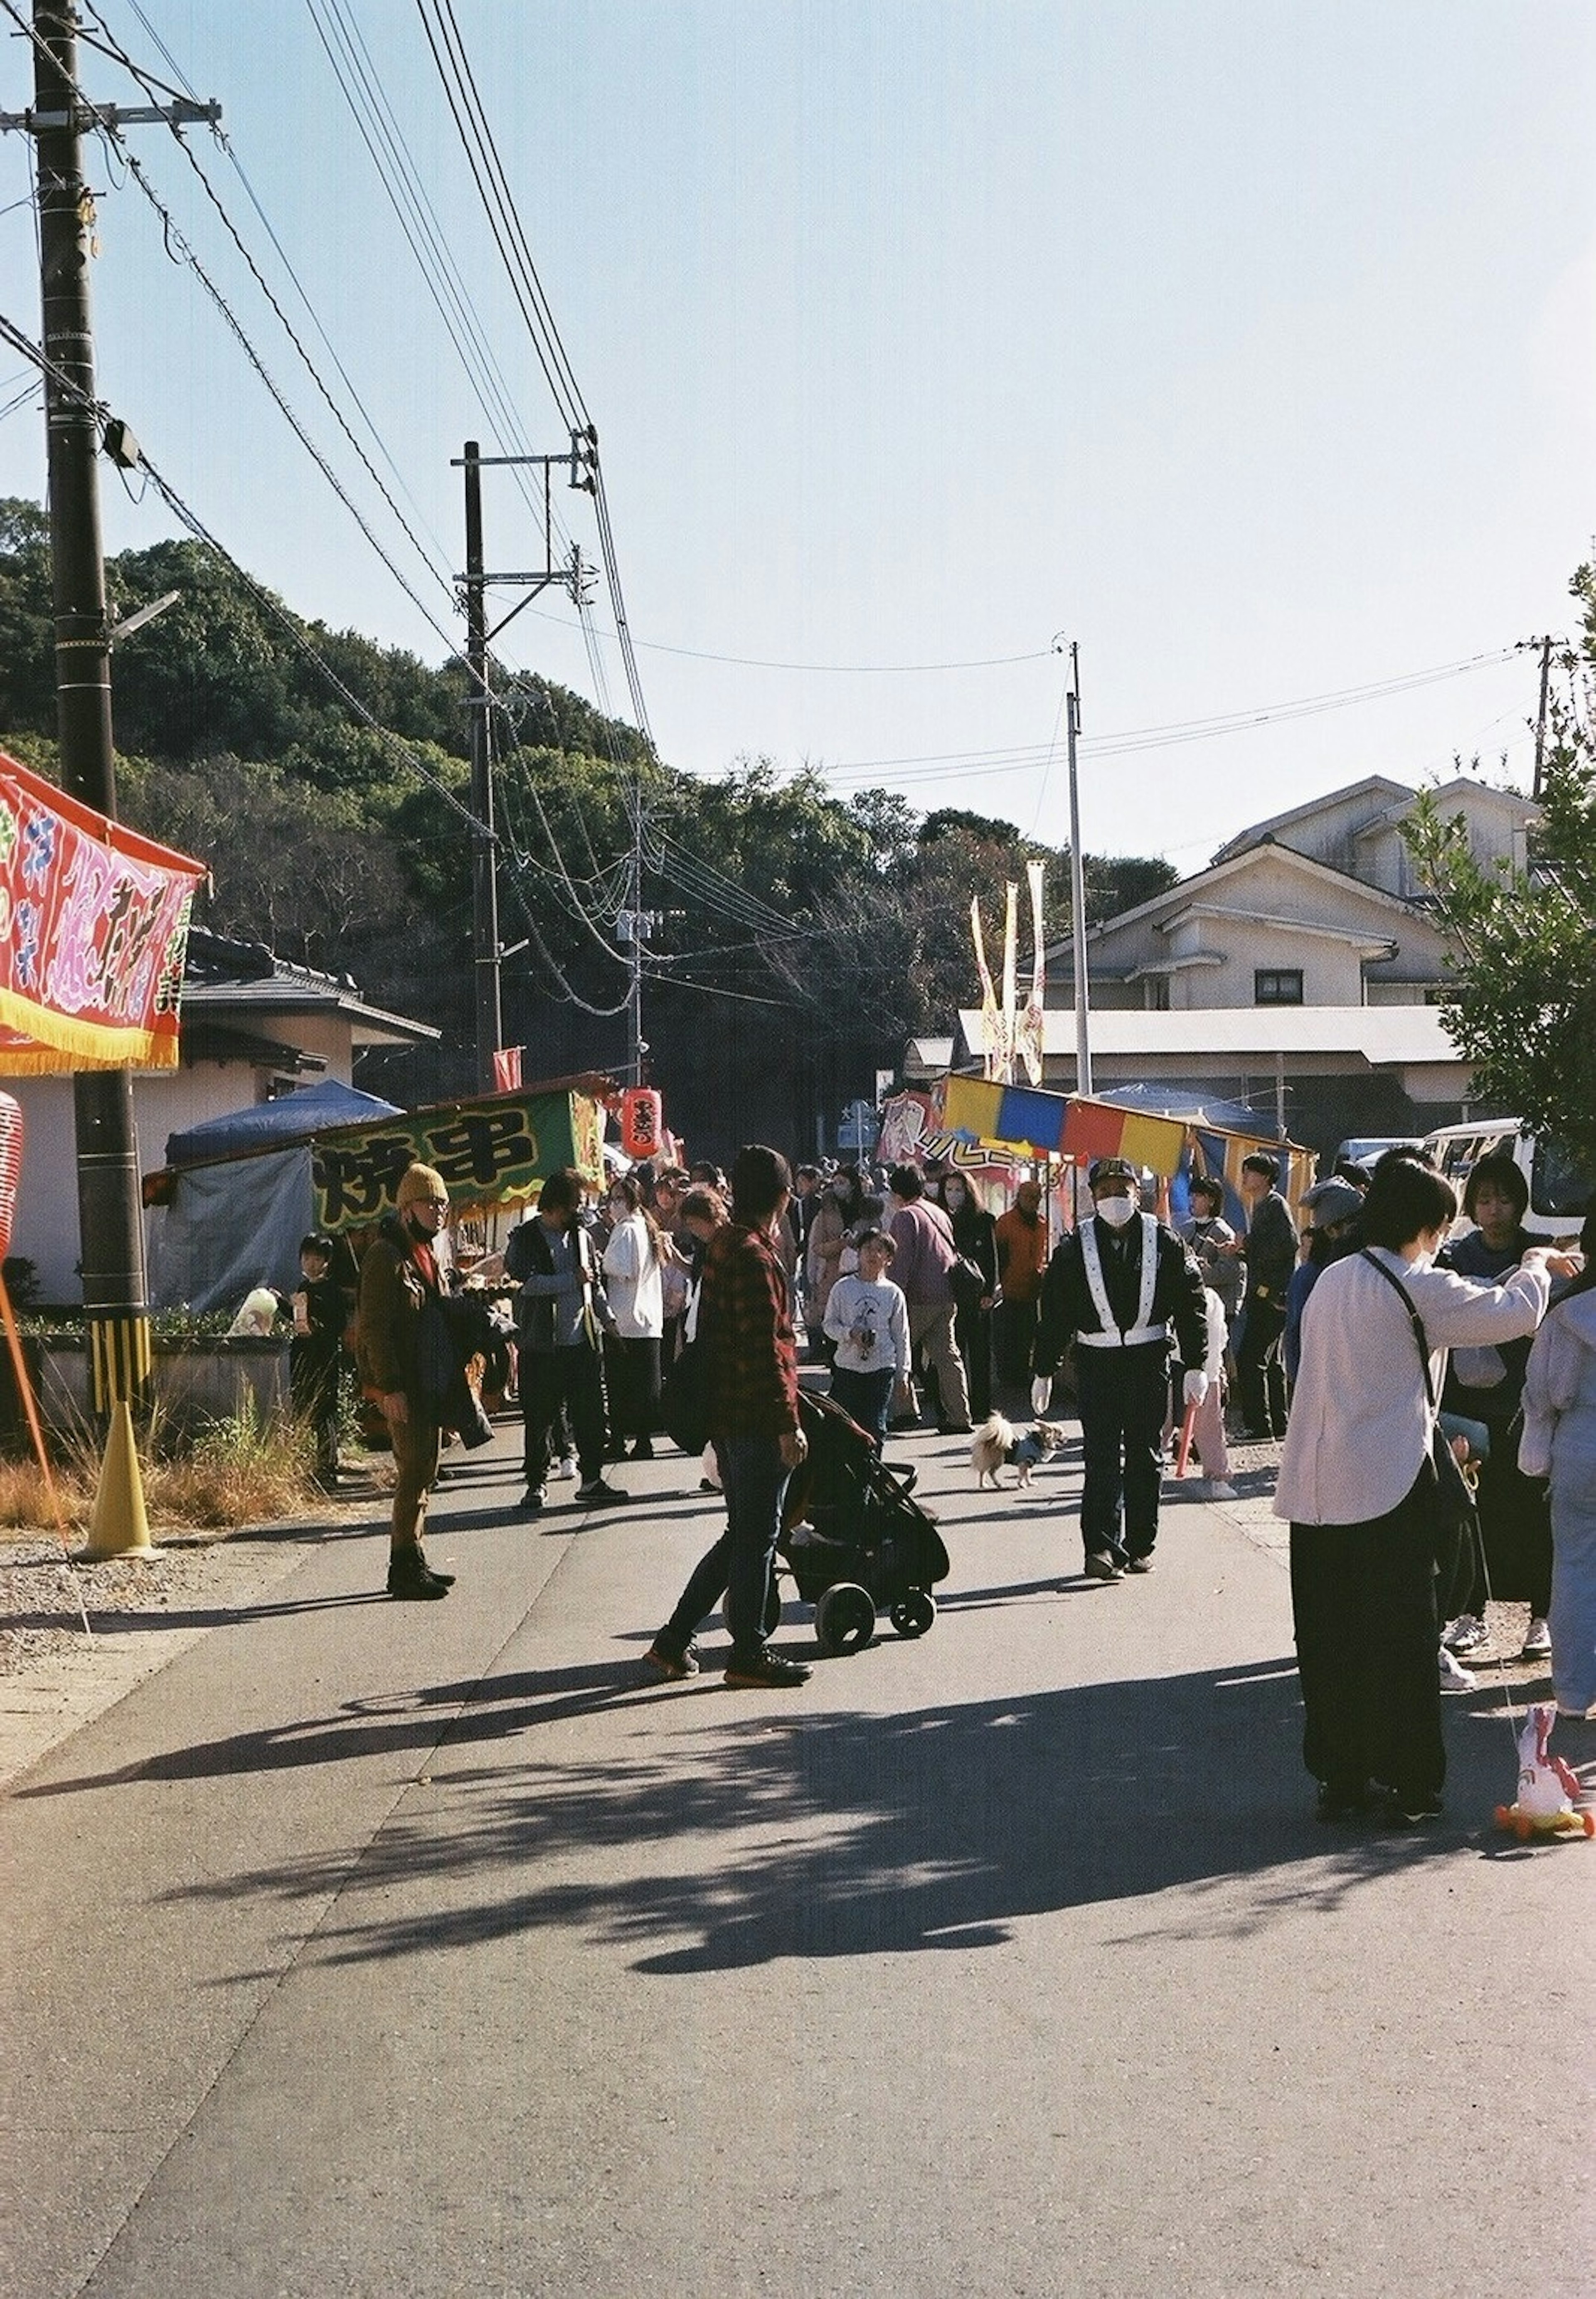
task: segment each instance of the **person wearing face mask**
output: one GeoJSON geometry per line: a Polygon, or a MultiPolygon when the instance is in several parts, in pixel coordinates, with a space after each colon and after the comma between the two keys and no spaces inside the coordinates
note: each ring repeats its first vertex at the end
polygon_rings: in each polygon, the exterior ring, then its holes
{"type": "Polygon", "coordinates": [[[1184,1402],[1200,1404],[1207,1392],[1207,1322],[1202,1280],[1196,1264],[1174,1230],[1140,1210],[1137,1171],[1123,1158],[1104,1157],[1089,1168],[1093,1215],[1062,1240],[1047,1265],[1032,1368],[1042,1380],[1052,1377],[1073,1336],[1085,1461],[1080,1523],[1087,1577],[1106,1581],[1153,1570],[1161,1480],[1160,1451],[1173,1324],[1183,1373],[1184,1402]]]}
{"type": "Polygon", "coordinates": [[[1408,1160],[1382,1166],[1359,1214],[1365,1247],[1323,1269],[1302,1313],[1299,1373],[1273,1506],[1289,1523],[1292,1604],[1304,1716],[1303,1762],[1318,1784],[1318,1818],[1346,1821],[1377,1806],[1376,1782],[1389,1792],[1391,1817],[1412,1826],[1439,1816],[1445,1765],[1437,1668],[1437,1484],[1430,1457],[1434,1407],[1449,1348],[1496,1346],[1534,1333],[1545,1312],[1552,1277],[1574,1267],[1566,1258],[1532,1246],[1500,1283],[1473,1280],[1434,1265],[1458,1205],[1452,1185],[1430,1166],[1408,1160]]]}
{"type": "MultiPolygon", "coordinates": [[[[1527,1602],[1531,1616],[1521,1656],[1526,1660],[1546,1661],[1552,1651],[1549,1625],[1552,1573],[1552,1538],[1547,1495],[1542,1482],[1522,1474],[1518,1462],[1524,1385],[1531,1343],[1524,1337],[1486,1349],[1454,1352],[1449,1361],[1442,1407],[1459,1417],[1485,1423],[1491,1440],[1479,1470],[1477,1498],[1484,1556],[1464,1613],[1447,1630],[1444,1641],[1455,1655],[1479,1654],[1491,1641],[1484,1617],[1487,1593],[1500,1602],[1527,1602]]],[[[1511,1155],[1491,1155],[1477,1161],[1467,1174],[1462,1213],[1477,1226],[1442,1248],[1440,1263],[1465,1276],[1500,1282],[1517,1266],[1532,1240],[1522,1225],[1529,1197],[1527,1180],[1511,1155]]]]}
{"type": "Polygon", "coordinates": [[[992,1412],[992,1342],[993,1312],[998,1291],[998,1259],[995,1219],[979,1204],[964,1175],[953,1171],[943,1179],[941,1201],[949,1217],[957,1250],[980,1269],[985,1284],[979,1298],[956,1307],[955,1340],[966,1370],[969,1413],[972,1423],[983,1423],[992,1412]]]}

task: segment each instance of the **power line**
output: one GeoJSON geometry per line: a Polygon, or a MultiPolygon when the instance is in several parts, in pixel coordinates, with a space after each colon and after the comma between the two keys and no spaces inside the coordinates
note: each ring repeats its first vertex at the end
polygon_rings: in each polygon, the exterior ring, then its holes
{"type": "MultiPolygon", "coordinates": [[[[1081,746],[1097,757],[1124,756],[1221,737],[1260,726],[1350,708],[1409,693],[1509,660],[1517,650],[1508,647],[1472,656],[1459,661],[1345,690],[1197,719],[1081,738],[1081,746]]],[[[822,769],[829,777],[894,771],[896,781],[941,780],[952,774],[985,774],[1010,772],[1044,762],[1053,750],[1051,743],[985,751],[960,751],[838,763],[822,769]]]]}

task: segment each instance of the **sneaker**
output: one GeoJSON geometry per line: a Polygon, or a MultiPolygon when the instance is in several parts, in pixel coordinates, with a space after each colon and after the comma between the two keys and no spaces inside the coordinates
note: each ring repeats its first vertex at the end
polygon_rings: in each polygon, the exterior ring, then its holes
{"type": "Polygon", "coordinates": [[[1233,1501],[1239,1498],[1237,1491],[1234,1485],[1224,1480],[1211,1480],[1207,1482],[1205,1498],[1215,1501],[1233,1501]]]}
{"type": "Polygon", "coordinates": [[[1121,1570],[1114,1562],[1110,1556],[1102,1552],[1090,1552],[1085,1556],[1084,1569],[1086,1577],[1101,1581],[1116,1581],[1123,1577],[1121,1570]]]}
{"type": "Polygon", "coordinates": [[[623,1502],[629,1498],[624,1491],[606,1482],[603,1477],[599,1476],[579,1484],[575,1497],[578,1505],[588,1506],[623,1502]]]}
{"type": "Polygon", "coordinates": [[[1483,1650],[1489,1642],[1489,1632],[1484,1621],[1475,1615],[1466,1614],[1458,1617],[1446,1630],[1442,1638],[1442,1644],[1455,1654],[1464,1655],[1483,1650]]]}
{"type": "Polygon", "coordinates": [[[728,1687],[749,1689],[776,1689],[796,1688],[808,1681],[811,1672],[809,1665],[766,1647],[744,1661],[735,1655],[726,1671],[724,1681],[728,1687]]]}
{"type": "Polygon", "coordinates": [[[722,1489],[713,1479],[707,1477],[701,1477],[697,1490],[702,1493],[718,1493],[722,1489]]]}
{"type": "Polygon", "coordinates": [[[1155,1562],[1151,1556],[1133,1556],[1128,1558],[1126,1569],[1128,1573],[1135,1574],[1150,1574],[1156,1570],[1155,1562]]]}
{"type": "Polygon", "coordinates": [[[561,1458],[553,1473],[556,1479],[561,1481],[574,1481],[579,1473],[576,1455],[569,1454],[561,1458]]]}
{"type": "Polygon", "coordinates": [[[526,1515],[534,1515],[542,1512],[546,1504],[546,1493],[544,1486],[528,1487],[520,1506],[520,1514],[526,1515]]]}
{"type": "Polygon", "coordinates": [[[1316,1820],[1326,1824],[1351,1821],[1368,1813],[1376,1802],[1367,1786],[1353,1790],[1348,1790],[1329,1782],[1321,1782],[1318,1788],[1316,1809],[1316,1820]]]}
{"type": "Polygon", "coordinates": [[[1550,1657],[1552,1648],[1547,1620],[1540,1615],[1531,1619],[1522,1650],[1522,1657],[1525,1659],[1542,1659],[1550,1657]]]}
{"type": "Polygon", "coordinates": [[[1477,1678],[1462,1666],[1445,1645],[1439,1647],[1439,1682],[1442,1692],[1463,1692],[1476,1689],[1477,1678]]]}
{"type": "Polygon", "coordinates": [[[1393,1793],[1385,1814],[1387,1825],[1398,1828],[1414,1828],[1434,1822],[1443,1816],[1443,1802],[1439,1795],[1409,1799],[1393,1793]]]}
{"type": "Polygon", "coordinates": [[[636,1462],[652,1461],[655,1457],[652,1440],[647,1437],[636,1440],[627,1458],[636,1462]]]}
{"type": "Polygon", "coordinates": [[[455,1573],[440,1571],[427,1559],[423,1550],[422,1556],[425,1568],[430,1577],[446,1588],[453,1586],[456,1579],[455,1573]]]}
{"type": "Polygon", "coordinates": [[[429,1573],[419,1548],[406,1548],[391,1553],[387,1580],[387,1592],[389,1597],[405,1601],[435,1601],[445,1598],[449,1592],[447,1584],[429,1573]]]}
{"type": "Polygon", "coordinates": [[[699,1672],[700,1664],[696,1647],[690,1643],[679,1652],[673,1647],[657,1639],[643,1656],[645,1665],[668,1681],[677,1681],[699,1672]]]}

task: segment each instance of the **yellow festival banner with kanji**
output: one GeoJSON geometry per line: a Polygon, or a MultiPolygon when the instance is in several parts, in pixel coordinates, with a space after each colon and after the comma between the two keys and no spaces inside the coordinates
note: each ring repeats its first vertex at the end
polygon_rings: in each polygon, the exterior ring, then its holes
{"type": "Polygon", "coordinates": [[[443,1176],[454,1211],[534,1202],[545,1178],[558,1169],[572,1166],[594,1185],[602,1179],[602,1122],[596,1100],[580,1091],[544,1091],[488,1097],[402,1114],[361,1127],[331,1131],[316,1140],[312,1157],[318,1228],[329,1233],[373,1224],[395,1208],[397,1182],[411,1163],[428,1164],[443,1176]]]}
{"type": "Polygon", "coordinates": [[[21,1075],[123,1067],[154,1069],[175,1067],[179,1060],[179,1007],[194,888],[206,875],[204,865],[147,840],[87,807],[0,751],[0,1074],[21,1075]]]}

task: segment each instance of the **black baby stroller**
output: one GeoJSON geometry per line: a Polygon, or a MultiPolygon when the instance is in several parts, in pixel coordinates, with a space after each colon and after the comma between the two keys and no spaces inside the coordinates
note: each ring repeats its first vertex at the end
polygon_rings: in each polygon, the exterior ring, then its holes
{"type": "Polygon", "coordinates": [[[929,1590],[950,1572],[948,1555],[930,1515],[912,1497],[913,1473],[896,1471],[882,1464],[867,1432],[831,1399],[801,1392],[798,1409],[810,1452],[789,1482],[779,1552],[793,1575],[801,1600],[816,1606],[815,1632],[822,1651],[837,1655],[863,1648],[874,1637],[877,1608],[885,1606],[896,1632],[909,1639],[923,1635],[935,1620],[936,1605],[929,1590]]]}

